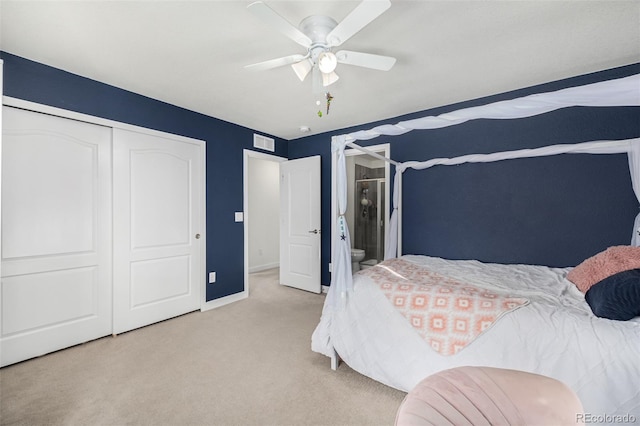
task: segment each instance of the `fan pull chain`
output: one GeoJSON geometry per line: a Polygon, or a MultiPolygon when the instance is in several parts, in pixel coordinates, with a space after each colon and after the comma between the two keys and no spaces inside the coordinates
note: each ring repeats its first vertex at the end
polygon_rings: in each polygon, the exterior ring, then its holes
{"type": "MultiPolygon", "coordinates": [[[[329,114],[330,106],[331,101],[335,98],[328,92],[327,91],[325,95],[326,99],[326,114],[327,116],[329,114]]],[[[323,117],[323,113],[320,109],[317,113],[318,117],[323,117]]],[[[316,105],[320,106],[321,102],[317,99],[316,104],[316,105]]]]}
{"type": "Polygon", "coordinates": [[[333,97],[328,91],[326,94],[326,112],[327,116],[329,114],[330,104],[333,99],[333,97]]]}

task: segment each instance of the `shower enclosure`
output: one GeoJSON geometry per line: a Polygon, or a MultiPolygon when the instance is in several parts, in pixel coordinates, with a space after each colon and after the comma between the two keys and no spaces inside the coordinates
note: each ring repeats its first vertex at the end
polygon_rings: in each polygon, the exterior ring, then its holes
{"type": "Polygon", "coordinates": [[[384,245],[385,231],[384,227],[385,197],[385,179],[379,178],[373,179],[360,179],[356,180],[354,209],[354,220],[355,224],[354,241],[354,247],[365,250],[365,257],[363,262],[374,264],[383,260],[384,256],[384,245]]]}

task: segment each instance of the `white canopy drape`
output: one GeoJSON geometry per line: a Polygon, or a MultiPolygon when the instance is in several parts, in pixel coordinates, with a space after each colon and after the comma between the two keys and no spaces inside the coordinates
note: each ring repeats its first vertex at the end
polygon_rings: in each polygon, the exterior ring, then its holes
{"type": "Polygon", "coordinates": [[[369,130],[355,132],[345,135],[346,141],[351,142],[358,140],[368,140],[382,135],[395,136],[419,129],[436,129],[463,123],[470,120],[479,119],[509,119],[530,117],[562,108],[574,106],[640,106],[640,75],[633,75],[628,77],[600,82],[582,86],[568,88],[552,92],[537,94],[505,101],[496,102],[482,106],[467,108],[435,116],[431,116],[400,122],[395,125],[387,125],[379,126],[369,130]]]}
{"type": "MultiPolygon", "coordinates": [[[[460,110],[436,116],[429,116],[402,122],[395,125],[385,125],[332,138],[332,149],[338,155],[337,191],[339,208],[336,237],[332,257],[333,270],[329,297],[333,298],[332,306],[337,307],[338,294],[343,300],[353,290],[350,257],[350,243],[348,229],[345,218],[347,185],[344,150],[346,145],[358,148],[353,142],[357,140],[367,140],[383,135],[395,136],[403,134],[415,129],[436,129],[454,125],[477,119],[511,119],[528,117],[572,106],[640,106],[640,74],[633,76],[518,98],[460,110]]],[[[554,145],[541,148],[520,150],[489,154],[475,154],[452,158],[433,159],[423,162],[408,162],[396,165],[396,174],[394,180],[393,211],[386,241],[385,259],[397,256],[399,190],[398,186],[403,171],[408,168],[423,169],[439,165],[450,165],[468,162],[485,162],[516,158],[543,156],[565,153],[591,153],[596,154],[627,153],[634,191],[640,203],[640,138],[620,141],[599,141],[570,145],[554,145]]],[[[635,221],[631,244],[640,246],[640,213],[635,221]]]]}
{"type": "Polygon", "coordinates": [[[339,299],[344,299],[347,293],[352,292],[352,273],[350,248],[351,250],[350,236],[345,215],[347,207],[346,164],[344,151],[346,140],[344,136],[337,136],[332,139],[332,151],[338,154],[336,176],[338,182],[336,190],[338,209],[338,216],[336,226],[336,237],[332,249],[332,264],[331,287],[337,291],[330,291],[328,297],[330,298],[329,305],[335,307],[339,306],[339,299]]]}

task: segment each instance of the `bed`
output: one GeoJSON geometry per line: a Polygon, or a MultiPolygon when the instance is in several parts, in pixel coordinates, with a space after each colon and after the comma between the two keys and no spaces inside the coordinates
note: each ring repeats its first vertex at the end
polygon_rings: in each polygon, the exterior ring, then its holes
{"type": "Polygon", "coordinates": [[[571,268],[552,268],[543,266],[490,264],[472,260],[450,260],[426,256],[403,256],[398,259],[382,262],[377,268],[393,270],[399,281],[405,281],[402,270],[395,267],[400,259],[420,270],[431,272],[463,284],[516,298],[525,299],[526,303],[497,317],[495,322],[454,354],[443,354],[434,349],[427,339],[419,333],[408,318],[396,308],[370,269],[356,273],[353,278],[353,290],[347,303],[339,309],[326,304],[319,324],[312,336],[312,350],[332,357],[335,353],[354,370],[394,388],[408,392],[422,379],[439,371],[460,366],[481,366],[513,369],[540,374],[560,380],[577,393],[587,413],[614,416],[633,416],[640,420],[640,317],[627,321],[616,321],[595,317],[585,299],[584,294],[566,277],[571,268]]]}
{"type": "MultiPolygon", "coordinates": [[[[467,260],[450,260],[429,256],[402,256],[402,173],[407,169],[425,170],[431,167],[495,161],[561,154],[627,154],[633,189],[640,203],[640,138],[608,141],[593,141],[487,154],[471,154],[458,157],[399,162],[381,156],[358,145],[354,141],[404,134],[409,131],[435,129],[478,119],[518,119],[568,107],[640,106],[640,74],[629,77],[525,97],[374,128],[331,138],[336,177],[333,189],[332,266],[331,284],[320,321],[312,336],[312,349],[331,358],[331,366],[335,369],[340,359],[357,371],[389,386],[408,392],[425,377],[440,371],[460,366],[481,366],[519,370],[552,377],[566,384],[578,395],[586,411],[602,423],[628,423],[640,420],[640,318],[618,321],[595,315],[585,293],[588,289],[580,288],[567,278],[577,268],[554,268],[536,265],[507,265],[467,260]],[[387,230],[385,260],[382,264],[352,275],[350,259],[351,242],[345,215],[347,203],[345,147],[358,149],[394,165],[393,210],[387,230]],[[490,320],[475,319],[477,332],[459,342],[452,337],[436,342],[423,326],[436,307],[429,305],[422,317],[406,305],[416,298],[413,292],[421,292],[424,301],[435,296],[426,294],[436,285],[452,285],[445,292],[478,294],[503,300],[502,308],[492,312],[490,320]],[[423,281],[424,276],[434,278],[435,284],[423,281]]],[[[640,247],[640,217],[638,213],[633,226],[630,246],[640,247]]],[[[446,309],[440,309],[439,324],[462,324],[446,309]]],[[[633,278],[638,283],[634,288],[640,290],[640,275],[633,278]]],[[[473,305],[489,302],[476,298],[473,305]]],[[[633,309],[640,307],[640,300],[632,303],[633,309]]],[[[640,274],[640,264],[632,270],[640,274]]]]}

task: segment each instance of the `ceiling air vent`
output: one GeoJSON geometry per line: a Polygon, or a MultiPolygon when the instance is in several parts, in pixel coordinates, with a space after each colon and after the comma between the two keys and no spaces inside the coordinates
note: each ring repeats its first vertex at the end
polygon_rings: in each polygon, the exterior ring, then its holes
{"type": "Polygon", "coordinates": [[[261,135],[255,134],[254,135],[254,140],[253,147],[273,152],[275,151],[275,142],[273,138],[269,138],[261,135]]]}

